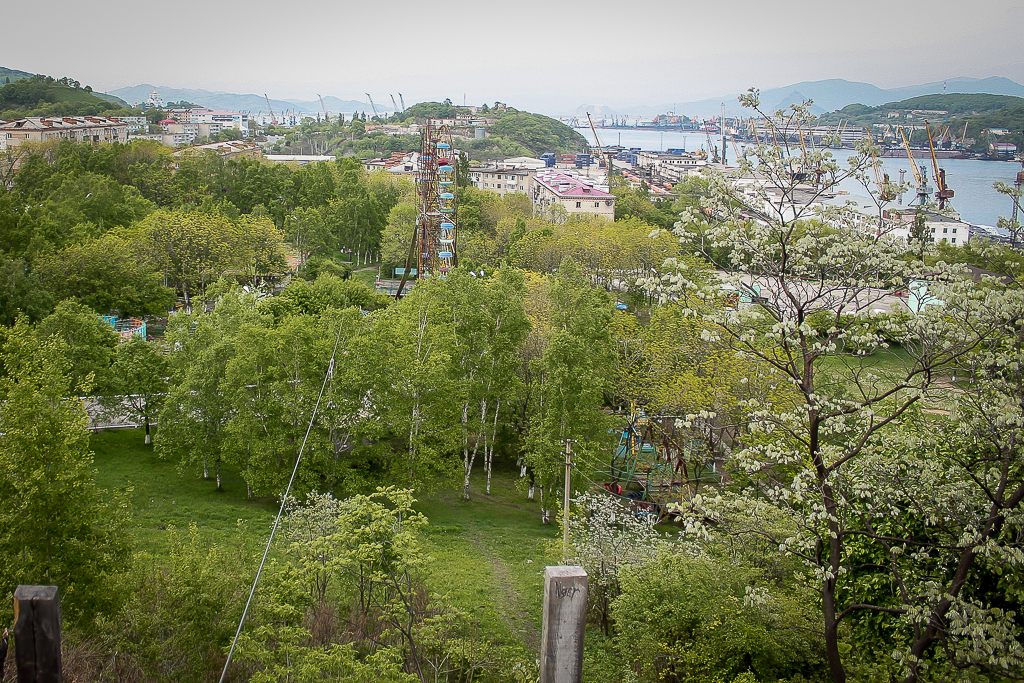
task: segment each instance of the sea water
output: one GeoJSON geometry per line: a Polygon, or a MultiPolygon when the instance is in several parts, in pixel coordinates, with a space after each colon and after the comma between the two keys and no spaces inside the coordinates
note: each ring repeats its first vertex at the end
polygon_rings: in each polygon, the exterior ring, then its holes
{"type": "MultiPolygon", "coordinates": [[[[978,225],[995,226],[999,217],[1010,217],[1012,210],[1011,199],[995,191],[992,184],[997,180],[1011,185],[1022,165],[1018,162],[983,161],[975,159],[939,159],[939,168],[946,170],[946,185],[956,193],[950,203],[964,221],[978,225]]],[[[650,151],[664,151],[670,149],[684,149],[688,151],[707,150],[707,135],[698,132],[627,129],[597,129],[601,144],[635,147],[650,151]]],[[[915,182],[910,160],[903,158],[880,158],[882,173],[888,173],[891,182],[899,182],[901,168],[905,171],[904,180],[911,188],[903,197],[904,205],[915,199],[915,182]]],[[[854,181],[848,180],[838,185],[840,189],[856,195],[866,195],[865,189],[854,181]]],[[[914,159],[918,166],[926,166],[929,185],[936,186],[930,157],[914,159]]],[[[847,159],[855,151],[844,149],[829,150],[844,167],[847,159]]],[[[594,137],[589,127],[577,129],[593,145],[594,137]]],[[[727,161],[731,164],[735,163],[733,146],[727,145],[727,161]]],[[[711,142],[720,148],[722,137],[711,135],[711,142]]],[[[1024,216],[1019,216],[1018,220],[1024,223],[1024,216]]]]}

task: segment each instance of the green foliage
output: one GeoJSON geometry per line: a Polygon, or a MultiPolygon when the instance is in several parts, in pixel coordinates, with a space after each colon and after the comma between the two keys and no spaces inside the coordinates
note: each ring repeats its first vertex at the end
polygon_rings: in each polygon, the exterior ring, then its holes
{"type": "Polygon", "coordinates": [[[42,339],[55,335],[65,344],[65,348],[72,365],[69,375],[72,386],[80,387],[85,391],[107,392],[111,381],[111,366],[118,339],[113,327],[104,321],[89,307],[70,300],[59,302],[52,314],[39,322],[35,332],[42,339]]]}
{"type": "Polygon", "coordinates": [[[580,151],[586,149],[586,140],[582,135],[568,126],[547,116],[507,109],[489,129],[490,134],[518,144],[529,151],[534,156],[551,151],[561,152],[580,151]]]}
{"type": "Polygon", "coordinates": [[[43,287],[35,273],[30,271],[24,260],[8,258],[0,252],[0,325],[12,327],[19,314],[24,314],[31,321],[36,321],[48,314],[52,308],[52,298],[43,287]]]}
{"type": "Polygon", "coordinates": [[[409,106],[405,111],[404,120],[432,118],[434,119],[453,118],[460,114],[471,114],[468,108],[454,106],[449,99],[445,103],[433,102],[422,102],[409,106]]]}
{"type": "Polygon", "coordinates": [[[732,565],[715,558],[678,550],[663,553],[657,561],[624,570],[621,595],[614,601],[612,611],[619,629],[617,644],[638,681],[772,681],[824,677],[823,646],[814,631],[816,616],[807,608],[804,597],[764,582],[761,572],[750,567],[732,565]]]}
{"type": "MultiPolygon", "coordinates": [[[[87,385],[73,383],[67,345],[57,336],[39,337],[23,318],[6,334],[0,354],[7,374],[0,377],[0,550],[8,559],[0,576],[0,590],[9,595],[18,584],[59,584],[64,613],[88,621],[116,607],[119,597],[108,584],[126,566],[131,543],[125,529],[129,513],[119,496],[109,500],[96,488],[83,403],[71,395],[88,390],[87,385]]],[[[3,619],[10,622],[9,611],[3,619]]]]}
{"type": "Polygon", "coordinates": [[[239,528],[238,535],[243,541],[236,551],[208,543],[201,538],[194,523],[185,531],[171,529],[167,532],[170,549],[165,558],[142,554],[135,556],[131,570],[116,587],[127,599],[121,611],[98,623],[99,638],[108,650],[120,653],[120,670],[125,678],[136,677],[146,680],[171,680],[197,683],[207,681],[223,660],[223,649],[228,646],[236,628],[255,566],[256,548],[244,542],[244,528],[239,528]]]}
{"type": "Polygon", "coordinates": [[[42,257],[38,262],[36,270],[43,287],[57,301],[73,299],[103,314],[109,313],[127,317],[163,313],[173,306],[174,291],[162,285],[160,273],[142,256],[134,252],[127,241],[108,234],[42,257]]]}
{"type": "Polygon", "coordinates": [[[28,116],[72,116],[105,114],[108,110],[115,110],[125,105],[122,101],[115,103],[99,97],[91,92],[91,88],[80,89],[80,83],[67,78],[57,79],[41,75],[33,75],[26,78],[13,79],[0,88],[0,111],[5,119],[10,119],[28,116]]]}
{"type": "Polygon", "coordinates": [[[138,335],[132,334],[129,340],[118,345],[111,369],[111,395],[106,402],[108,411],[128,417],[132,422],[144,424],[146,445],[151,443],[150,424],[160,412],[168,387],[167,377],[169,370],[167,359],[156,346],[138,335]]]}

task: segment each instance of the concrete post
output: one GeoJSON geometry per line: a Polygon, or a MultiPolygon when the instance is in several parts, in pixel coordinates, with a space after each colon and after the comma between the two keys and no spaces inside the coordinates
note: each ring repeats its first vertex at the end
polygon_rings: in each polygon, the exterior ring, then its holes
{"type": "Polygon", "coordinates": [[[61,638],[59,591],[57,586],[43,586],[21,585],[14,592],[14,612],[15,618],[14,631],[17,678],[18,683],[62,683],[61,638]]]}
{"type": "Polygon", "coordinates": [[[581,566],[550,566],[545,568],[544,599],[540,670],[540,683],[581,683],[588,590],[588,575],[581,566]]]}

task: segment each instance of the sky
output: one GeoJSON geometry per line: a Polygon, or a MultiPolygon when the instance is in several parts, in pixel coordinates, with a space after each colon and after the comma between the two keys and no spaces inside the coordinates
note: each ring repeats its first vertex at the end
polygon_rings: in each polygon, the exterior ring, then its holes
{"type": "Polygon", "coordinates": [[[458,105],[502,101],[521,109],[560,115],[586,103],[622,107],[692,101],[743,91],[752,86],[768,89],[807,80],[838,78],[889,88],[962,77],[1002,76],[1024,84],[1024,51],[1017,37],[1024,26],[1024,3],[1019,0],[976,0],[969,2],[898,0],[731,0],[720,2],[677,0],[557,2],[550,0],[484,0],[472,3],[414,2],[410,0],[375,2],[296,0],[289,2],[180,0],[170,4],[99,0],[86,4],[69,0],[52,0],[46,4],[10,3],[1,15],[0,66],[59,77],[67,75],[102,92],[139,84],[269,95],[273,98],[312,100],[318,94],[363,101],[368,91],[379,104],[402,92],[406,103],[449,98],[458,105]]]}

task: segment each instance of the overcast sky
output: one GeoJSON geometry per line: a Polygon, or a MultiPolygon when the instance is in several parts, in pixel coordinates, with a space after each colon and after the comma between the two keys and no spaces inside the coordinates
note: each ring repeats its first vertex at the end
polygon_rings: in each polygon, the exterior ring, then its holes
{"type": "Polygon", "coordinates": [[[377,102],[390,104],[390,94],[403,93],[406,102],[445,99],[472,104],[501,100],[519,108],[558,115],[586,103],[622,107],[691,101],[742,91],[753,85],[765,90],[807,80],[841,78],[889,88],[959,77],[1003,76],[1024,84],[1024,50],[1018,37],[1024,27],[1024,3],[1019,0],[976,0],[969,2],[898,0],[728,0],[724,2],[656,0],[645,2],[515,0],[441,3],[394,0],[379,2],[296,0],[289,2],[184,0],[168,3],[52,0],[46,3],[10,3],[1,14],[0,66],[59,77],[69,75],[101,92],[139,84],[263,94],[276,98],[315,99],[316,93],[364,101],[368,91],[377,102]]]}

